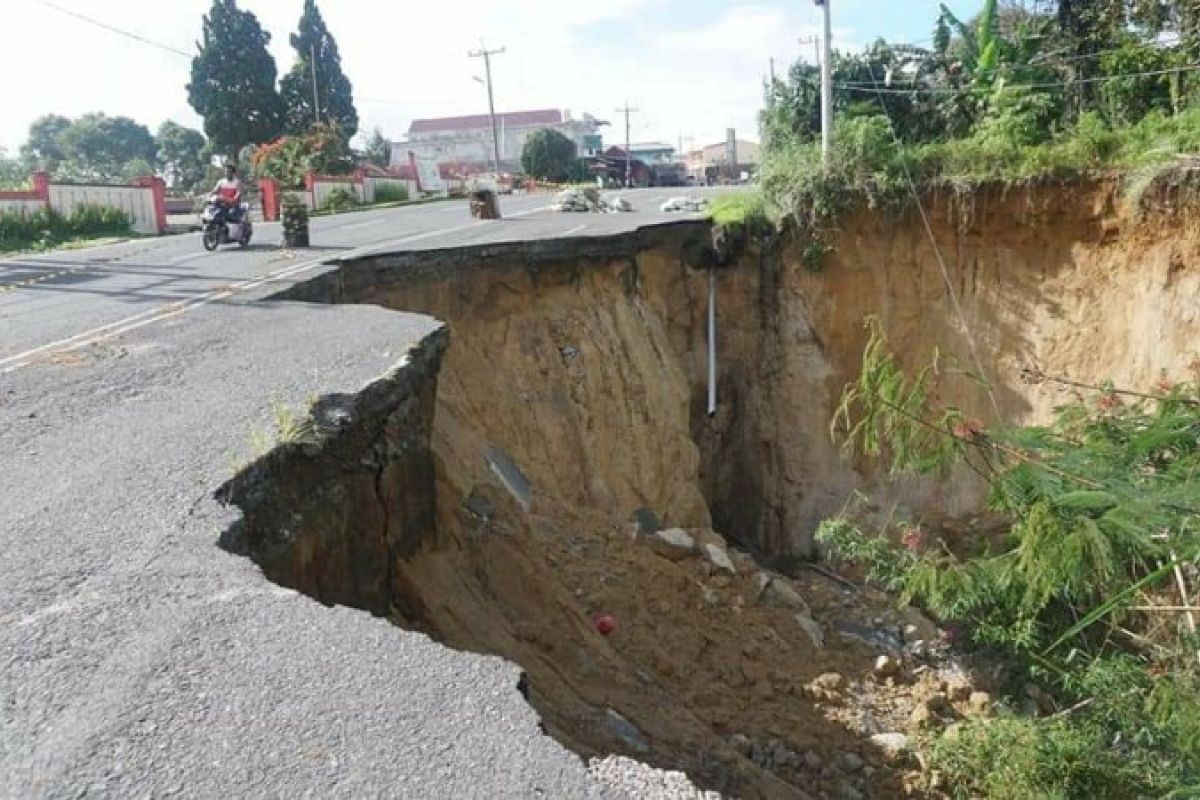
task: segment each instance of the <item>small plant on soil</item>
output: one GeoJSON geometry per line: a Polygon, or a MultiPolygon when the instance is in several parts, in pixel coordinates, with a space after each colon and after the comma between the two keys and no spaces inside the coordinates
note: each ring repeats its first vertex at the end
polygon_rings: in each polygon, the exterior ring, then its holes
{"type": "MultiPolygon", "coordinates": [[[[911,377],[901,369],[874,320],[859,379],[846,389],[832,428],[853,455],[877,458],[894,473],[931,474],[959,465],[974,471],[988,485],[988,507],[1008,521],[1002,537],[972,547],[940,540],[915,527],[884,530],[886,540],[866,531],[862,516],[850,512],[822,524],[818,537],[838,560],[859,562],[869,579],[926,609],[954,631],[963,646],[1008,662],[1018,688],[1031,682],[1052,687],[1049,716],[1024,711],[1017,693],[998,717],[974,720],[926,741],[926,765],[957,797],[1063,797],[1191,796],[1200,786],[1200,710],[1197,637],[1183,608],[1196,603],[1188,591],[1200,558],[1200,373],[1175,383],[1165,379],[1146,391],[1072,385],[1081,394],[1044,426],[989,425],[932,399],[957,372],[941,357],[911,377]]],[[[1030,381],[1056,380],[1040,374],[1029,374],[1030,381]]]]}

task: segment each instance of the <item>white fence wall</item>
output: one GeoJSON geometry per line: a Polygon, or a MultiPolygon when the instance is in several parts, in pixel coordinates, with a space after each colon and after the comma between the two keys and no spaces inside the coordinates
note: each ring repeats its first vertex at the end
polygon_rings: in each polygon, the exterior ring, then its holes
{"type": "Polygon", "coordinates": [[[147,187],[110,186],[94,185],[69,185],[51,184],[49,192],[50,207],[62,214],[69,215],[76,207],[89,205],[115,207],[131,216],[133,231],[144,234],[157,234],[158,230],[154,199],[154,189],[147,187]]]}
{"type": "Polygon", "coordinates": [[[40,200],[4,199],[0,199],[0,212],[9,211],[14,211],[26,213],[33,213],[45,206],[44,202],[40,200]]]}

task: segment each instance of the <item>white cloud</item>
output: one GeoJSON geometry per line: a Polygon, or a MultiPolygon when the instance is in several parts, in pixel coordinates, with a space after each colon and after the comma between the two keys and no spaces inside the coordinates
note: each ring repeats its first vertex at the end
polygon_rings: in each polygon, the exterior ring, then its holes
{"type": "MultiPolygon", "coordinates": [[[[506,46],[506,52],[493,60],[497,105],[502,110],[554,106],[610,118],[626,99],[643,111],[634,117],[634,139],[686,137],[698,144],[723,139],[725,127],[736,127],[743,138],[756,138],[756,115],[761,103],[761,79],[774,55],[781,70],[803,51],[796,38],[812,34],[811,17],[803,18],[795,3],[766,0],[730,6],[713,20],[694,20],[692,4],[681,0],[606,0],[592,4],[554,0],[424,0],[418,3],[381,3],[376,0],[321,0],[321,9],[340,44],[344,67],[354,84],[363,129],[379,126],[398,139],[413,117],[476,113],[486,110],[486,92],[471,77],[482,73],[482,64],[466,55],[484,36],[489,46],[506,46]]],[[[30,1],[5,9],[6,45],[0,49],[0,71],[6,75],[0,144],[15,151],[33,118],[50,111],[74,116],[92,110],[131,116],[153,127],[168,118],[200,126],[186,101],[189,60],[117,36],[30,1]]],[[[190,52],[210,0],[110,0],[102,5],[84,0],[54,0],[60,5],[190,52]]],[[[282,73],[293,63],[288,38],[300,14],[301,0],[244,0],[239,4],[254,11],[273,36],[272,48],[282,73]]],[[[623,126],[615,125],[605,138],[623,140],[623,126]]]]}

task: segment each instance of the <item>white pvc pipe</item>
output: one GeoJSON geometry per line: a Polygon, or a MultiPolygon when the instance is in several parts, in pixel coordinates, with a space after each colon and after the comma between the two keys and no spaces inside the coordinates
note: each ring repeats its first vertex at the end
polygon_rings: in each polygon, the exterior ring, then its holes
{"type": "Polygon", "coordinates": [[[709,276],[708,315],[708,413],[710,417],[716,414],[717,406],[717,364],[716,341],[716,271],[715,267],[710,267],[709,276]]]}

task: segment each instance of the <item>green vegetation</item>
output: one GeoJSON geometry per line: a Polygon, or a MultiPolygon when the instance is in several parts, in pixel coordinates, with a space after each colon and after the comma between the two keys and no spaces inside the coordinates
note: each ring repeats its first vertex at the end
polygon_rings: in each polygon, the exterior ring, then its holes
{"type": "Polygon", "coordinates": [[[385,168],[391,164],[392,149],[391,144],[380,129],[376,127],[366,142],[366,146],[362,154],[364,160],[377,166],[385,168]]]}
{"type": "Polygon", "coordinates": [[[374,204],[381,204],[407,202],[410,198],[407,187],[399,184],[382,183],[375,186],[374,197],[374,204]]]}
{"type": "Polygon", "coordinates": [[[321,204],[319,211],[323,213],[338,213],[353,209],[359,205],[355,196],[350,192],[345,189],[339,187],[331,190],[326,196],[321,204]]]}
{"type": "Polygon", "coordinates": [[[297,33],[291,35],[290,42],[296,54],[296,62],[280,81],[280,95],[283,101],[286,130],[292,134],[304,134],[315,124],[322,122],[332,122],[344,143],[348,143],[358,129],[358,116],[353,100],[351,83],[342,69],[339,50],[336,41],[330,32],[314,0],[306,0],[297,33]],[[320,105],[314,109],[314,90],[320,105]]]}
{"type": "Polygon", "coordinates": [[[756,233],[771,227],[765,199],[760,191],[749,190],[723,194],[714,198],[709,206],[709,213],[715,223],[724,227],[741,229],[751,233],[756,233]]]}
{"type": "Polygon", "coordinates": [[[1113,171],[1130,174],[1129,187],[1143,190],[1153,176],[1200,150],[1200,13],[1189,3],[1061,2],[1018,6],[988,1],[977,18],[963,22],[943,6],[931,49],[878,42],[860,54],[837,54],[834,61],[835,151],[827,169],[820,156],[819,70],[801,61],[768,88],[761,122],[764,145],[759,179],[773,215],[793,221],[818,257],[837,215],[856,204],[893,205],[911,201],[910,177],[918,189],[939,184],[963,189],[985,182],[1022,182],[1050,178],[1062,179],[1113,171]]]}
{"type": "Polygon", "coordinates": [[[189,104],[204,120],[204,128],[216,152],[222,152],[236,164],[243,148],[251,144],[269,141],[281,133],[285,112],[283,102],[276,88],[277,67],[268,49],[270,37],[253,13],[239,9],[235,0],[213,0],[209,13],[204,17],[198,55],[193,59],[190,82],[187,87],[189,104]]]}
{"type": "Polygon", "coordinates": [[[872,531],[856,508],[822,524],[817,537],[836,559],[859,563],[867,579],[921,606],[958,634],[957,641],[1008,663],[1016,696],[1029,679],[1053,686],[1059,713],[1049,717],[1023,716],[1007,709],[996,719],[980,719],[927,742],[926,762],[960,797],[1136,797],[1200,791],[1200,699],[1196,668],[1198,638],[1183,625],[1183,615],[1145,611],[1148,606],[1178,605],[1175,576],[1196,575],[1200,555],[1200,361],[1187,383],[1162,380],[1147,393],[1091,386],[1092,399],[1062,406],[1049,426],[987,425],[933,399],[957,378],[988,389],[971,374],[936,356],[930,365],[912,377],[901,370],[873,322],[860,378],[847,388],[832,427],[852,455],[880,458],[893,474],[945,472],[951,465],[966,466],[988,484],[990,508],[1009,521],[1002,538],[970,544],[940,540],[918,524],[889,522],[872,531]]]}
{"type": "Polygon", "coordinates": [[[301,189],[304,185],[306,171],[311,171],[325,175],[346,175],[354,168],[354,160],[352,154],[336,125],[328,121],[313,126],[303,135],[283,136],[255,148],[250,157],[251,166],[256,176],[274,178],[284,189],[301,189]]]}
{"type": "Polygon", "coordinates": [[[128,215],[116,209],[98,206],[81,206],[66,216],[52,210],[43,208],[31,213],[12,211],[0,211],[0,252],[49,249],[64,243],[104,237],[129,235],[133,223],[128,215]]]}
{"type": "Polygon", "coordinates": [[[553,129],[542,129],[531,134],[526,140],[522,154],[522,168],[525,173],[539,180],[555,182],[563,182],[568,180],[570,176],[579,174],[577,163],[575,143],[563,134],[553,129]]]}

